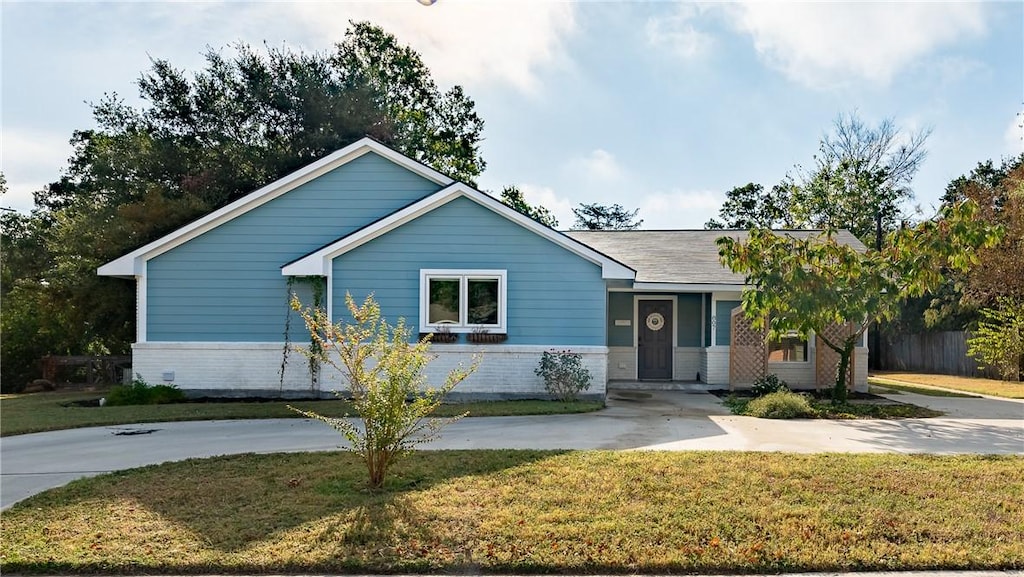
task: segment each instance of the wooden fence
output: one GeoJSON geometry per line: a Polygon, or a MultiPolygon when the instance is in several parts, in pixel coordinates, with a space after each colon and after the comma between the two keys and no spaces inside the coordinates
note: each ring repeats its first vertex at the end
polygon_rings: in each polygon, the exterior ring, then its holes
{"type": "Polygon", "coordinates": [[[967,354],[967,345],[968,333],[961,331],[948,331],[942,332],[882,336],[881,351],[870,351],[873,355],[877,354],[880,369],[892,371],[911,371],[974,377],[990,377],[991,375],[979,368],[977,362],[967,354]]]}

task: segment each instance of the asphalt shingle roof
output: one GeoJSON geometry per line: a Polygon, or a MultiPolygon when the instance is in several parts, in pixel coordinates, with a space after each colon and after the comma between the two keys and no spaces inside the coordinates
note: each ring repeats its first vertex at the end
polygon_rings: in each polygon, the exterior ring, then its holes
{"type": "MultiPolygon", "coordinates": [[[[636,282],[687,284],[725,284],[744,285],[744,276],[730,271],[720,264],[716,239],[723,236],[744,239],[748,236],[746,230],[682,230],[652,231],[569,231],[564,234],[636,270],[636,282]]],[[[865,251],[864,245],[849,232],[844,230],[838,233],[837,240],[865,251]]],[[[801,230],[797,231],[776,231],[796,237],[804,237],[821,231],[801,230]]]]}

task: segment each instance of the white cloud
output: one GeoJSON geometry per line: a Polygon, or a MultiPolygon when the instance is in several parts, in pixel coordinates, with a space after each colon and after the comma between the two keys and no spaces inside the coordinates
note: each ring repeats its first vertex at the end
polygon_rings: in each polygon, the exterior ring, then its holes
{"type": "Polygon", "coordinates": [[[368,20],[380,26],[419,52],[440,85],[459,84],[474,86],[495,82],[508,85],[528,94],[539,90],[537,74],[542,67],[556,65],[565,60],[563,40],[575,30],[575,5],[567,2],[492,2],[445,0],[425,8],[412,0],[398,2],[286,3],[255,4],[252,9],[279,14],[282,21],[301,23],[318,40],[317,45],[328,46],[341,40],[350,20],[368,20]]]}
{"type": "Polygon", "coordinates": [[[677,56],[688,60],[701,56],[711,49],[714,43],[713,37],[709,34],[697,29],[693,22],[699,11],[696,5],[683,3],[678,5],[676,12],[668,17],[660,18],[652,18],[647,21],[645,28],[648,44],[656,48],[664,48],[677,56]]]}
{"type": "Polygon", "coordinates": [[[642,229],[701,229],[710,218],[715,216],[723,201],[721,193],[709,191],[695,191],[673,190],[668,192],[660,192],[643,195],[640,200],[638,217],[643,219],[642,229]]]}
{"type": "Polygon", "coordinates": [[[1004,134],[1004,139],[1010,154],[1013,155],[1024,154],[1024,109],[1023,109],[1013,117],[1004,134]]]}
{"type": "Polygon", "coordinates": [[[26,131],[14,128],[4,127],[0,142],[0,168],[6,177],[9,190],[7,194],[0,198],[0,206],[28,212],[34,206],[33,193],[41,189],[45,185],[57,179],[73,151],[67,136],[51,133],[26,131]]]}
{"type": "Polygon", "coordinates": [[[577,157],[570,160],[567,165],[570,171],[593,182],[606,183],[620,180],[624,175],[624,171],[612,153],[602,149],[596,149],[586,155],[577,157]]]}
{"type": "Polygon", "coordinates": [[[724,7],[734,27],[750,35],[760,56],[792,79],[816,89],[864,81],[884,86],[910,65],[940,48],[966,37],[981,35],[986,31],[982,3],[774,3],[749,2],[724,7]]]}
{"type": "Polygon", "coordinates": [[[567,198],[557,195],[552,188],[529,184],[517,185],[527,203],[533,206],[542,206],[551,212],[559,222],[558,229],[569,229],[575,220],[574,214],[572,213],[573,203],[567,198]]]}

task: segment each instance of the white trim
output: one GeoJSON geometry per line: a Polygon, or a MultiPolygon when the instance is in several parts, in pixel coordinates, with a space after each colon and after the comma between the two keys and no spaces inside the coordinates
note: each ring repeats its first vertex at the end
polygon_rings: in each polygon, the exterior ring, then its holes
{"type": "Polygon", "coordinates": [[[707,326],[708,319],[706,318],[707,314],[706,299],[707,301],[707,293],[701,293],[701,326],[700,331],[701,347],[703,348],[707,347],[705,327],[707,326]]]}
{"type": "MultiPolygon", "coordinates": [[[[458,352],[486,352],[494,350],[500,350],[504,352],[537,353],[556,350],[568,350],[581,353],[609,353],[609,347],[601,345],[571,345],[549,344],[545,345],[531,344],[507,344],[503,343],[482,345],[470,344],[432,344],[431,348],[433,352],[447,351],[458,352]]],[[[221,350],[232,349],[255,350],[269,350],[280,351],[284,342],[265,341],[253,342],[219,341],[153,341],[144,343],[134,343],[131,348],[147,349],[151,350],[164,348],[204,350],[221,350]]]]}
{"type": "Polygon", "coordinates": [[[639,301],[643,300],[652,301],[670,301],[672,308],[672,363],[670,369],[670,380],[675,379],[675,364],[674,360],[675,352],[677,348],[678,324],[678,305],[676,295],[664,295],[636,294],[633,300],[633,323],[634,327],[633,336],[633,346],[636,352],[635,366],[636,372],[635,377],[639,382],[639,341],[638,343],[640,321],[639,316],[639,301]]]}
{"type": "Polygon", "coordinates": [[[632,269],[605,255],[514,210],[498,200],[463,183],[457,182],[421,200],[335,242],[282,267],[282,274],[288,276],[320,275],[325,277],[331,273],[331,260],[392,230],[458,198],[467,198],[487,208],[587,260],[602,267],[602,278],[633,280],[636,273],[632,269]]]}
{"type": "Polygon", "coordinates": [[[148,311],[147,288],[147,278],[145,273],[146,265],[147,264],[143,263],[143,274],[136,276],[137,306],[136,317],[137,333],[136,338],[137,342],[146,342],[147,338],[147,317],[148,311]]]}
{"type": "MultiPolygon", "coordinates": [[[[711,342],[708,346],[714,346],[727,347],[731,345],[717,345],[717,330],[719,321],[717,311],[717,303],[719,300],[726,301],[740,301],[742,304],[742,292],[734,291],[720,291],[711,293],[712,304],[711,309],[712,318],[711,333],[711,342]]],[[[727,318],[725,322],[731,322],[731,318],[727,318]]]]}
{"type": "Polygon", "coordinates": [[[453,333],[469,333],[479,328],[503,333],[507,332],[507,270],[489,269],[420,269],[419,307],[419,322],[420,332],[434,331],[443,326],[453,333]],[[498,323],[494,325],[477,325],[468,323],[468,282],[475,279],[498,280],[498,323]],[[430,324],[428,316],[429,308],[429,282],[433,278],[459,280],[459,323],[430,324]]]}
{"type": "Polygon", "coordinates": [[[446,186],[454,182],[451,178],[370,138],[364,138],[321,159],[295,171],[159,239],[99,267],[96,273],[102,276],[134,276],[145,274],[142,263],[172,249],[286,193],[291,190],[368,153],[373,152],[441,186],[446,186]]]}
{"type": "Polygon", "coordinates": [[[749,287],[751,285],[737,284],[691,283],[669,283],[647,282],[635,282],[632,288],[622,289],[613,288],[608,290],[615,291],[660,291],[681,293],[694,292],[711,292],[720,291],[724,292],[739,291],[749,287]]]}

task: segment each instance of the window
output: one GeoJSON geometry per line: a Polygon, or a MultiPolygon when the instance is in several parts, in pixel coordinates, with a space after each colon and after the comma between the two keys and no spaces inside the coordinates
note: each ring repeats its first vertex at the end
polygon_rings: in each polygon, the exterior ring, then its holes
{"type": "Polygon", "coordinates": [[[447,325],[452,332],[467,332],[480,327],[503,333],[506,328],[506,270],[435,270],[421,270],[420,324],[424,331],[440,325],[447,325]]]}
{"type": "Polygon", "coordinates": [[[807,340],[799,337],[795,332],[792,332],[778,340],[769,342],[768,362],[806,362],[808,359],[807,340]]]}

